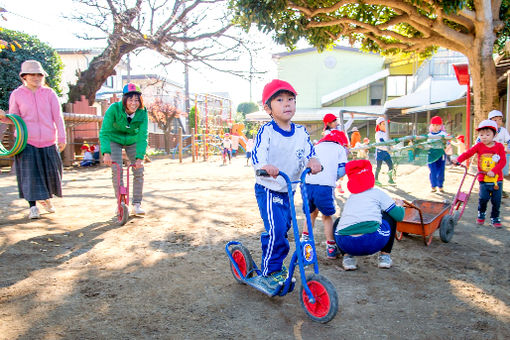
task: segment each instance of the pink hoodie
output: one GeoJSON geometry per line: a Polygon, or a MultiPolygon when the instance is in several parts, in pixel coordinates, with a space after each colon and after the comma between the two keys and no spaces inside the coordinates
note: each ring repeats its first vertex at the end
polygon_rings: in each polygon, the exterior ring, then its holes
{"type": "Polygon", "coordinates": [[[66,143],[66,134],[60,105],[58,101],[56,93],[50,88],[43,86],[37,89],[35,93],[28,88],[22,85],[11,93],[9,101],[9,113],[20,115],[26,124],[28,137],[26,143],[39,148],[46,147],[57,144],[57,130],[58,132],[58,143],[66,143]]]}

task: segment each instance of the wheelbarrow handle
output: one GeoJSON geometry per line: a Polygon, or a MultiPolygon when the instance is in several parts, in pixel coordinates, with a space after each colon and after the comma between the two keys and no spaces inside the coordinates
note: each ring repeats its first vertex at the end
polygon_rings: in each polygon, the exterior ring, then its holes
{"type": "Polygon", "coordinates": [[[418,211],[420,217],[420,221],[422,225],[422,227],[424,226],[422,213],[421,209],[417,207],[417,206],[410,202],[405,200],[403,200],[405,206],[415,209],[418,211]]]}
{"type": "Polygon", "coordinates": [[[407,206],[418,210],[419,211],[421,210],[416,206],[410,202],[406,200],[402,200],[405,206],[407,206]]]}

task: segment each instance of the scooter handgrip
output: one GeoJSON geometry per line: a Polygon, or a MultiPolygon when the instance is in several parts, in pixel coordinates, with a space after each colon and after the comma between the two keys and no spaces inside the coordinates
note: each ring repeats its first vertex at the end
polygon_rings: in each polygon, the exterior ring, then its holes
{"type": "Polygon", "coordinates": [[[264,169],[257,169],[256,171],[256,175],[259,176],[268,177],[270,176],[266,170],[264,169]]]}

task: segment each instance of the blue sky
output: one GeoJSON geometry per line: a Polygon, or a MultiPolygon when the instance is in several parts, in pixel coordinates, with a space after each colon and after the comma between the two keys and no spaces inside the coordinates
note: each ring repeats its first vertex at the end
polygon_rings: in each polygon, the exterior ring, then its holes
{"type": "MultiPolygon", "coordinates": [[[[88,26],[63,18],[63,14],[73,12],[73,0],[54,0],[50,1],[28,0],[0,0],[0,7],[5,8],[8,12],[3,14],[7,21],[0,18],[0,26],[5,28],[24,32],[28,34],[37,36],[40,40],[55,48],[71,48],[104,47],[105,41],[87,41],[77,38],[73,33],[79,33],[91,29],[88,26]]],[[[235,77],[204,69],[198,71],[192,71],[190,78],[191,91],[202,92],[229,92],[235,104],[249,100],[249,82],[235,77]]],[[[263,80],[254,82],[252,92],[254,101],[258,100],[261,94],[262,88],[265,83],[276,77],[276,68],[270,54],[281,52],[285,49],[272,43],[271,39],[260,34],[259,39],[266,41],[273,50],[267,50],[255,57],[260,61],[269,72],[265,75],[263,80]]],[[[158,55],[154,53],[143,53],[137,57],[131,57],[132,74],[143,73],[154,73],[154,65],[158,63],[158,55]]],[[[182,65],[176,65],[175,69],[170,72],[174,75],[171,79],[184,84],[183,69],[182,65]]],[[[241,67],[250,68],[245,60],[241,67]]]]}

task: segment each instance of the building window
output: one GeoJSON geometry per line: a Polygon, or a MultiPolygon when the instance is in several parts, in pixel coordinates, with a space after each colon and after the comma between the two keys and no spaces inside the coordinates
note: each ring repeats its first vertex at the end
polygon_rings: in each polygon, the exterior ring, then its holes
{"type": "Polygon", "coordinates": [[[108,77],[104,84],[105,87],[113,88],[114,87],[114,83],[113,76],[109,76],[111,77],[108,77]]]}
{"type": "Polygon", "coordinates": [[[382,100],[384,91],[384,82],[383,80],[372,83],[370,86],[370,94],[369,92],[370,100],[370,105],[381,105],[382,100]]]}
{"type": "Polygon", "coordinates": [[[389,76],[387,79],[387,94],[389,97],[402,96],[407,94],[408,87],[413,85],[411,81],[410,83],[407,76],[389,76]]]}

